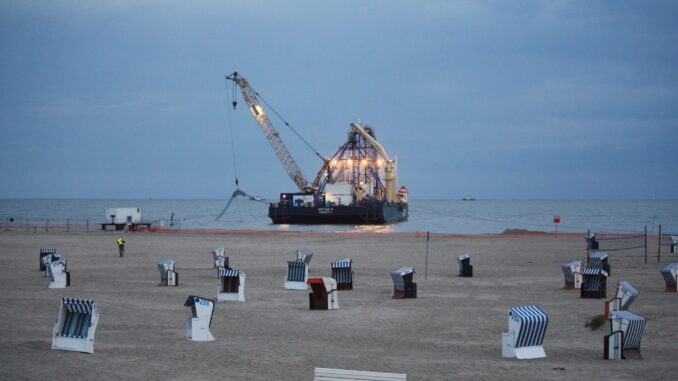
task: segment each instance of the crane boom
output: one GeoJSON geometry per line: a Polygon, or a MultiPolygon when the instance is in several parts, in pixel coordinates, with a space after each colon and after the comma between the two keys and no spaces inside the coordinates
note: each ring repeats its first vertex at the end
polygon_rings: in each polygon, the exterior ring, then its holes
{"type": "Polygon", "coordinates": [[[302,192],[306,191],[308,187],[308,182],[304,177],[295,161],[280,138],[279,133],[274,127],[260,103],[256,93],[249,85],[246,79],[241,76],[236,72],[226,76],[226,79],[234,81],[241,89],[244,99],[248,106],[250,111],[258,123],[288,175],[302,192]]]}

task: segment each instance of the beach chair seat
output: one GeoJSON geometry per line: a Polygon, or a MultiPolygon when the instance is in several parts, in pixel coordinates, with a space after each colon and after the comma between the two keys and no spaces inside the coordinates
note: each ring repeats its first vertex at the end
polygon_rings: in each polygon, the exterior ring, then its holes
{"type": "Polygon", "coordinates": [[[678,292],[678,262],[671,262],[661,269],[660,272],[665,281],[666,286],[665,291],[668,292],[678,292]]]}
{"type": "Polygon", "coordinates": [[[336,280],[338,290],[353,290],[353,283],[352,258],[345,258],[335,261],[331,262],[332,278],[336,280]]]}
{"type": "Polygon", "coordinates": [[[471,254],[470,253],[466,253],[462,255],[457,257],[459,268],[459,272],[458,276],[461,277],[473,277],[473,267],[470,263],[470,258],[471,254]]]}
{"type": "Polygon", "coordinates": [[[46,271],[46,267],[44,261],[43,263],[43,258],[48,255],[56,254],[57,253],[56,249],[50,248],[41,248],[39,254],[39,270],[42,271],[46,271]]]}
{"type": "Polygon", "coordinates": [[[624,310],[628,310],[628,308],[637,297],[639,293],[637,289],[627,281],[620,281],[617,285],[615,293],[613,298],[605,303],[605,318],[609,320],[611,312],[614,312],[624,310]]]}
{"type": "Polygon", "coordinates": [[[314,381],[339,381],[343,380],[348,381],[406,381],[406,374],[361,371],[326,368],[315,368],[314,373],[314,381]]]}
{"type": "Polygon", "coordinates": [[[168,258],[163,260],[158,263],[158,268],[160,273],[162,286],[178,286],[178,274],[175,270],[175,260],[168,258]]]}
{"type": "Polygon", "coordinates": [[[213,267],[216,268],[220,267],[229,268],[229,258],[230,257],[226,256],[226,252],[224,248],[223,247],[219,247],[212,250],[213,263],[213,267]]]}
{"type": "Polygon", "coordinates": [[[310,285],[309,300],[309,305],[311,310],[332,310],[339,309],[338,303],[337,282],[335,279],[326,277],[320,277],[318,278],[311,278],[306,282],[310,285]]]}
{"type": "Polygon", "coordinates": [[[297,259],[303,260],[306,264],[306,265],[310,265],[310,262],[313,256],[313,252],[310,250],[306,248],[301,248],[297,250],[297,259]]]}
{"type": "Polygon", "coordinates": [[[611,268],[608,262],[608,253],[601,251],[596,251],[589,256],[589,260],[587,266],[589,268],[599,268],[605,271],[609,277],[611,274],[611,268]]]}
{"type": "Polygon", "coordinates": [[[89,353],[93,353],[94,349],[94,337],[99,318],[99,314],[94,301],[82,299],[61,298],[59,317],[53,328],[52,345],[52,349],[68,350],[89,353]]]}
{"type": "Polygon", "coordinates": [[[48,286],[49,289],[56,288],[64,288],[70,285],[70,272],[66,271],[66,261],[60,259],[49,263],[47,268],[51,281],[48,286]]]}
{"type": "Polygon", "coordinates": [[[567,263],[562,266],[562,269],[564,276],[565,283],[564,288],[567,289],[580,289],[583,280],[582,273],[583,268],[583,264],[581,260],[574,260],[567,263]]]}
{"type": "Polygon", "coordinates": [[[417,284],[413,280],[413,275],[415,272],[413,267],[402,267],[392,271],[391,275],[394,285],[394,293],[393,298],[397,299],[410,298],[417,298],[417,284]]]}
{"type": "Polygon", "coordinates": [[[288,261],[287,273],[285,279],[284,288],[294,290],[307,290],[308,270],[308,264],[302,259],[296,259],[298,260],[288,261]]]}
{"type": "Polygon", "coordinates": [[[43,256],[42,259],[43,264],[44,274],[45,277],[49,277],[49,267],[50,263],[61,259],[62,258],[60,254],[56,252],[52,252],[54,253],[49,253],[43,256]]]}
{"type": "Polygon", "coordinates": [[[580,292],[581,298],[606,298],[606,283],[608,275],[605,271],[599,268],[585,268],[583,274],[583,279],[580,292]]]}
{"type": "Polygon", "coordinates": [[[530,305],[526,306],[513,307],[508,310],[508,332],[502,333],[502,357],[509,358],[530,359],[546,357],[545,352],[543,347],[543,343],[549,320],[548,316],[538,305],[530,305]]]}
{"type": "Polygon", "coordinates": [[[211,299],[190,295],[183,306],[191,307],[191,312],[186,321],[186,339],[193,341],[213,341],[215,339],[209,329],[214,309],[214,303],[211,299]]]}
{"type": "Polygon", "coordinates": [[[611,334],[604,337],[604,359],[642,359],[640,352],[640,344],[646,322],[646,317],[626,310],[614,311],[610,313],[610,322],[611,334]]]}
{"type": "Polygon", "coordinates": [[[228,301],[236,301],[245,302],[244,292],[245,294],[245,281],[246,277],[245,273],[235,269],[219,267],[219,286],[217,292],[217,302],[228,301]]]}
{"type": "Polygon", "coordinates": [[[670,237],[672,241],[671,245],[670,246],[670,253],[677,253],[678,251],[678,236],[672,235],[670,237]]]}

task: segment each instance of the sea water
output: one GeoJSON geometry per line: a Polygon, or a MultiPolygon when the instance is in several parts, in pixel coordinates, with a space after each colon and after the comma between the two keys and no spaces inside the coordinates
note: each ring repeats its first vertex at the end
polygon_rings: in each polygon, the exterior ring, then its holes
{"type": "Polygon", "coordinates": [[[264,230],[285,231],[335,231],[420,232],[473,234],[500,233],[508,229],[520,229],[551,232],[555,230],[554,217],[559,216],[558,232],[601,232],[640,233],[646,225],[649,233],[656,233],[661,223],[663,232],[678,232],[678,200],[482,200],[472,201],[450,200],[411,200],[409,206],[409,220],[397,224],[380,226],[295,225],[273,225],[267,215],[268,203],[239,198],[234,201],[221,219],[214,220],[226,204],[228,200],[144,199],[0,199],[0,223],[15,221],[28,221],[32,223],[88,223],[94,225],[105,221],[105,209],[112,207],[137,207],[141,209],[142,218],[159,226],[175,225],[183,229],[264,230]]]}

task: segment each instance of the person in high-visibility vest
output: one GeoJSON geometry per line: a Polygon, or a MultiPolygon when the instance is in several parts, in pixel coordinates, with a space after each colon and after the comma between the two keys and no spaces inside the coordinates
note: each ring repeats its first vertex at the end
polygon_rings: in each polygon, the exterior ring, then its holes
{"type": "Polygon", "coordinates": [[[119,248],[119,256],[122,257],[124,256],[124,250],[125,250],[124,246],[126,242],[124,238],[122,236],[118,236],[116,240],[116,242],[119,248]]]}

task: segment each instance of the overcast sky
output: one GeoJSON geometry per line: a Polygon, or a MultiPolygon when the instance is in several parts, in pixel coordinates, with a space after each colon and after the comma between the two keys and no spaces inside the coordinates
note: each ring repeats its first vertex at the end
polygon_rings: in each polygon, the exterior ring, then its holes
{"type": "MultiPolygon", "coordinates": [[[[360,120],[374,127],[377,138],[398,161],[398,184],[406,184],[413,199],[459,198],[467,194],[480,198],[677,198],[678,185],[678,1],[254,1],[1,1],[0,11],[0,197],[117,198],[227,198],[234,189],[235,166],[243,191],[271,198],[295,188],[240,97],[241,106],[228,112],[230,92],[223,75],[237,70],[319,152],[329,157],[345,140],[349,123],[360,120]],[[231,150],[231,127],[236,155],[231,150]]],[[[307,178],[312,179],[323,163],[276,118],[271,119],[307,178]]]]}

